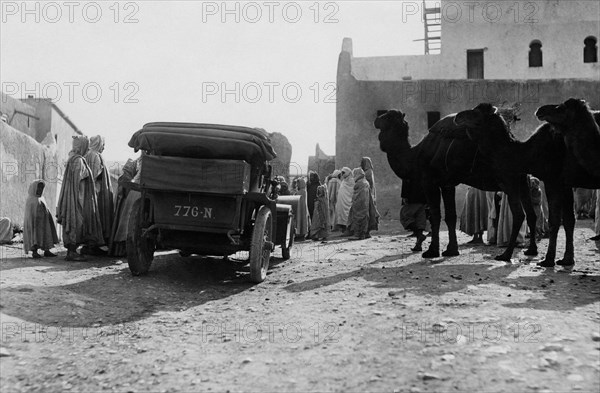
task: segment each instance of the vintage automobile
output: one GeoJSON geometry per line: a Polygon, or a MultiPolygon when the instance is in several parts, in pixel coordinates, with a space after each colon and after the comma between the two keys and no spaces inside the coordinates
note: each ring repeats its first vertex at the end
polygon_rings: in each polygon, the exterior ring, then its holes
{"type": "Polygon", "coordinates": [[[182,123],[149,123],[133,135],[128,145],[136,151],[142,150],[140,182],[131,186],[142,194],[133,207],[128,224],[129,231],[126,244],[128,264],[133,276],[148,273],[156,249],[179,249],[182,256],[194,254],[216,256],[226,256],[242,251],[249,251],[250,280],[257,283],[265,280],[273,248],[280,245],[283,259],[289,259],[294,237],[294,219],[292,205],[298,201],[288,201],[284,204],[277,204],[269,161],[276,157],[267,133],[261,129],[225,125],[182,123]]]}

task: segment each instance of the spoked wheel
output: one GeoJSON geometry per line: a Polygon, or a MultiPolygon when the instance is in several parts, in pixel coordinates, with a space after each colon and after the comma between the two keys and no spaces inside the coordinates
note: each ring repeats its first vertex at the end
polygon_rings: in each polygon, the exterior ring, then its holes
{"type": "Polygon", "coordinates": [[[290,253],[292,246],[293,248],[295,233],[295,227],[294,218],[292,215],[288,220],[286,231],[286,237],[289,236],[289,240],[281,246],[282,250],[282,259],[286,260],[290,259],[290,253]]]}
{"type": "Polygon", "coordinates": [[[250,250],[250,280],[255,283],[263,282],[266,277],[269,265],[270,257],[273,248],[272,235],[272,219],[271,210],[266,206],[262,206],[258,212],[254,225],[250,250]]]}
{"type": "Polygon", "coordinates": [[[146,274],[150,268],[156,246],[154,241],[147,237],[142,236],[143,219],[141,215],[140,206],[143,200],[139,199],[134,202],[129,218],[128,225],[129,232],[127,236],[126,247],[128,264],[131,272],[135,276],[146,274]]]}

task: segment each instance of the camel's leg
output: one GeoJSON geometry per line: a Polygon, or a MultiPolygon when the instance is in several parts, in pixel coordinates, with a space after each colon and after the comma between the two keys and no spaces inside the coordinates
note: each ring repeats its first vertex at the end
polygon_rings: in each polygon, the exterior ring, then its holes
{"type": "Polygon", "coordinates": [[[428,250],[422,254],[422,258],[434,258],[439,257],[439,235],[441,216],[440,205],[441,201],[439,187],[432,185],[423,186],[427,202],[430,208],[431,238],[430,246],[428,250]]]}
{"type": "Polygon", "coordinates": [[[530,256],[534,256],[538,254],[536,240],[536,230],[537,217],[532,203],[531,198],[528,181],[526,175],[520,185],[521,197],[521,202],[525,212],[530,235],[530,239],[529,246],[527,250],[525,250],[524,254],[530,256]]]}
{"type": "Polygon", "coordinates": [[[562,217],[566,238],[566,242],[565,251],[563,259],[556,262],[556,264],[563,266],[571,266],[575,264],[574,251],[574,239],[573,239],[575,223],[575,216],[573,208],[573,193],[571,189],[567,187],[563,188],[563,202],[562,217]]]}
{"type": "Polygon", "coordinates": [[[455,197],[455,187],[442,187],[442,195],[444,203],[445,217],[445,221],[447,225],[449,233],[449,243],[446,250],[441,254],[446,257],[459,255],[456,232],[456,223],[457,219],[455,197]]]}
{"type": "MultiPolygon", "coordinates": [[[[545,259],[537,264],[543,267],[553,267],[555,264],[556,249],[557,241],[557,235],[560,227],[562,212],[564,187],[549,183],[545,184],[547,200],[548,200],[549,219],[549,243],[545,259]]],[[[570,188],[566,189],[572,192],[570,188]]]]}
{"type": "Polygon", "coordinates": [[[495,257],[495,260],[504,261],[509,262],[512,257],[519,231],[523,223],[525,216],[521,202],[519,197],[519,193],[512,190],[508,195],[508,200],[512,215],[513,220],[512,223],[511,233],[508,245],[505,252],[495,257]]]}

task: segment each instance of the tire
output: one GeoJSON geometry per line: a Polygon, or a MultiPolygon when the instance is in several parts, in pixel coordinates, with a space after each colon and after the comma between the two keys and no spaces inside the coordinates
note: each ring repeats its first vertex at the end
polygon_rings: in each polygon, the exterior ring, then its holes
{"type": "Polygon", "coordinates": [[[153,259],[153,255],[156,247],[155,242],[151,239],[142,237],[142,229],[143,221],[140,210],[141,198],[134,202],[129,218],[128,225],[128,232],[126,246],[128,264],[131,272],[134,276],[143,275],[147,273],[151,265],[153,259]]]}
{"type": "Polygon", "coordinates": [[[289,233],[290,239],[288,243],[289,244],[284,244],[281,246],[282,252],[282,257],[285,261],[286,260],[290,259],[290,253],[292,246],[293,248],[295,233],[295,227],[294,218],[293,216],[289,217],[286,232],[286,237],[289,230],[289,233]]]}
{"type": "Polygon", "coordinates": [[[271,249],[265,248],[265,242],[272,242],[272,216],[271,211],[268,207],[263,205],[260,208],[257,214],[253,230],[250,251],[250,280],[255,283],[263,282],[266,277],[269,266],[271,251],[271,249]]]}

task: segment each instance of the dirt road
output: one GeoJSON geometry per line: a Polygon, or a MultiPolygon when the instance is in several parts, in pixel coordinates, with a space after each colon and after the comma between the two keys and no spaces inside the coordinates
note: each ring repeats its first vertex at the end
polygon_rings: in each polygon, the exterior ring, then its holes
{"type": "MultiPolygon", "coordinates": [[[[575,232],[577,263],[573,270],[536,268],[539,258],[527,259],[518,248],[512,263],[495,262],[492,257],[499,252],[495,247],[467,245],[468,236],[459,236],[461,256],[427,261],[409,250],[414,241],[401,233],[398,221],[387,221],[371,239],[356,242],[334,237],[328,243],[303,242],[296,245],[290,261],[282,261],[277,250],[267,280],[258,286],[247,283],[248,266],[215,258],[181,257],[176,253],[160,253],[146,277],[131,277],[125,260],[98,258],[88,262],[67,262],[60,258],[35,260],[23,257],[17,247],[1,247],[0,296],[1,341],[0,380],[2,391],[153,391],[255,391],[268,392],[293,391],[456,392],[460,391],[511,392],[600,392],[600,243],[586,240],[593,235],[589,221],[579,221],[575,232]]],[[[539,244],[541,256],[548,246],[545,238],[539,244]]],[[[562,252],[564,244],[562,232],[558,249],[562,252]]]]}

